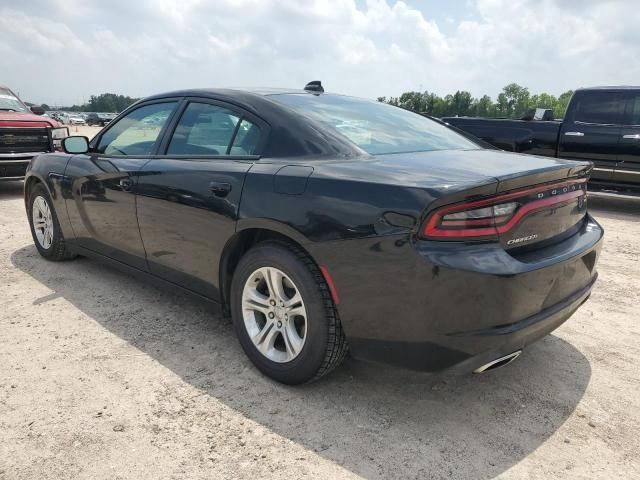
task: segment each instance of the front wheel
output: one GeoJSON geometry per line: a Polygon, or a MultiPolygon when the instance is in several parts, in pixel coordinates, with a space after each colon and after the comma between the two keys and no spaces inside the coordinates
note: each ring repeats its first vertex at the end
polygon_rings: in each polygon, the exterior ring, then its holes
{"type": "Polygon", "coordinates": [[[325,281],[317,266],[303,251],[294,245],[269,242],[254,247],[242,257],[233,277],[231,291],[231,310],[235,328],[244,351],[260,371],[277,381],[287,384],[298,384],[313,381],[328,373],[340,364],[347,351],[347,342],[325,281]]]}
{"type": "Polygon", "coordinates": [[[28,211],[29,222],[34,243],[40,255],[49,260],[58,261],[74,258],[76,255],[69,251],[65,243],[64,237],[60,228],[57,217],[48,192],[42,184],[37,184],[32,188],[29,196],[28,211]]]}

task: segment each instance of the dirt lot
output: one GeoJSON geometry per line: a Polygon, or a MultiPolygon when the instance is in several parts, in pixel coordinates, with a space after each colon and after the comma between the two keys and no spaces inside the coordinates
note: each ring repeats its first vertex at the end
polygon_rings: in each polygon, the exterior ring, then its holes
{"type": "Polygon", "coordinates": [[[152,287],[86,258],[55,265],[40,258],[33,246],[21,201],[21,184],[0,184],[0,479],[130,478],[135,479],[186,478],[439,478],[640,478],[640,199],[591,198],[591,207],[608,232],[600,264],[600,280],[591,298],[576,315],[552,335],[532,346],[512,366],[480,376],[434,377],[348,360],[336,373],[313,385],[296,388],[283,387],[262,377],[245,358],[228,323],[194,299],[152,287]]]}
{"type": "Polygon", "coordinates": [[[73,136],[74,135],[82,135],[86,136],[91,140],[103,127],[95,126],[87,126],[67,125],[69,129],[69,134],[73,136]]]}

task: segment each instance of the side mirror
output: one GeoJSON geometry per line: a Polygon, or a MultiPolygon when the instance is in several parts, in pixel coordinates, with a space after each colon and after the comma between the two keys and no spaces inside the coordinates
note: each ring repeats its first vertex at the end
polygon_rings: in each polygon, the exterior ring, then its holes
{"type": "Polygon", "coordinates": [[[45,109],[40,106],[33,105],[30,109],[32,113],[36,114],[37,115],[42,115],[45,113],[45,109]]]}
{"type": "Polygon", "coordinates": [[[85,136],[70,136],[62,139],[62,147],[65,153],[76,154],[81,154],[89,152],[89,139],[85,136]]]}

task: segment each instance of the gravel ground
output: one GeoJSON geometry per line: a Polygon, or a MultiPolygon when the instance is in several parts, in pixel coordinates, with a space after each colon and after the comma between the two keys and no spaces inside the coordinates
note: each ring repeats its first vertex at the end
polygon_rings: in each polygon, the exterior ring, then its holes
{"type": "Polygon", "coordinates": [[[590,300],[563,327],[531,347],[511,366],[479,376],[430,376],[349,360],[337,372],[312,385],[295,388],[278,385],[259,375],[243,354],[228,323],[193,298],[158,289],[88,259],[55,264],[41,259],[33,247],[21,200],[21,184],[0,184],[0,479],[130,478],[135,479],[188,478],[476,478],[640,478],[640,314],[640,199],[592,197],[591,208],[608,232],[600,264],[600,279],[590,300]]]}
{"type": "Polygon", "coordinates": [[[69,134],[72,136],[78,135],[82,135],[86,136],[91,139],[103,128],[98,126],[93,126],[79,125],[81,126],[73,125],[66,125],[69,129],[69,134]]]}

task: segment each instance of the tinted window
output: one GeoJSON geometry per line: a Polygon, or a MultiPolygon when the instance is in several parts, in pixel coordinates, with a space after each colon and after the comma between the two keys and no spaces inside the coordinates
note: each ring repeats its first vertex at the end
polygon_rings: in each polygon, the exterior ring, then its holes
{"type": "Polygon", "coordinates": [[[630,102],[629,107],[629,114],[626,123],[632,125],[640,125],[640,95],[636,95],[635,97],[631,97],[629,101],[630,102]]]}
{"type": "Polygon", "coordinates": [[[259,130],[255,125],[245,119],[241,119],[240,114],[219,106],[201,103],[190,103],[180,119],[170,142],[167,154],[182,155],[242,155],[253,154],[256,149],[259,137],[259,130]]]}
{"type": "Polygon", "coordinates": [[[612,93],[603,92],[601,93],[592,93],[584,94],[578,98],[575,109],[574,120],[587,123],[604,124],[616,124],[620,122],[619,115],[622,99],[620,95],[612,93]]]}
{"type": "Polygon", "coordinates": [[[256,125],[244,119],[243,119],[239,127],[231,149],[230,153],[234,155],[251,155],[256,154],[258,143],[260,136],[260,130],[256,125]]]}
{"type": "Polygon", "coordinates": [[[105,132],[100,141],[97,148],[97,152],[112,155],[150,155],[161,131],[176,105],[175,101],[144,106],[134,110],[121,119],[105,132]]]}
{"type": "Polygon", "coordinates": [[[479,149],[479,145],[472,142],[443,125],[417,114],[379,102],[345,96],[300,94],[284,94],[270,97],[319,122],[346,137],[361,148],[371,154],[384,154],[406,152],[457,149],[479,149]]]}

